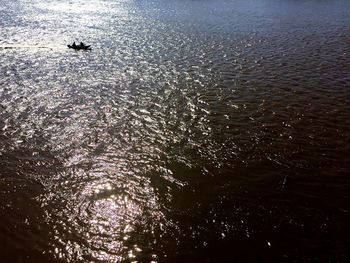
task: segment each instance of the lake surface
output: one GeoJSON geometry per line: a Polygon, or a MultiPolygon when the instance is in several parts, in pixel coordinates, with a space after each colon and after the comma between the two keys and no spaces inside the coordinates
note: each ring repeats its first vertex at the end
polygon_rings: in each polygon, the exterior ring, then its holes
{"type": "Polygon", "coordinates": [[[126,0],[84,1],[2,0],[0,8],[0,255],[3,262],[311,262],[350,262],[350,1],[284,0],[126,0]],[[79,52],[66,48],[74,41],[92,45],[91,52],[79,52]]]}

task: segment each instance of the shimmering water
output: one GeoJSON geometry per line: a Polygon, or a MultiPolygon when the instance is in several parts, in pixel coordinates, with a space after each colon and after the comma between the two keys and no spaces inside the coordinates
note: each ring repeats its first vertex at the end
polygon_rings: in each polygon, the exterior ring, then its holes
{"type": "Polygon", "coordinates": [[[0,10],[0,255],[4,262],[244,262],[345,262],[350,260],[350,176],[350,1],[234,0],[125,0],[85,1],[2,0],[0,10]],[[76,52],[65,47],[74,41],[92,44],[92,52],[76,52]]]}

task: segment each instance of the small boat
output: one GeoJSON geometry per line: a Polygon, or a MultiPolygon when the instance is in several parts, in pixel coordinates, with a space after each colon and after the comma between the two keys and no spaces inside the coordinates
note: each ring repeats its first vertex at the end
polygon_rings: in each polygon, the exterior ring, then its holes
{"type": "Polygon", "coordinates": [[[77,50],[91,50],[91,46],[90,45],[86,45],[81,42],[79,45],[76,45],[74,41],[72,45],[67,45],[69,49],[70,48],[77,50]]]}

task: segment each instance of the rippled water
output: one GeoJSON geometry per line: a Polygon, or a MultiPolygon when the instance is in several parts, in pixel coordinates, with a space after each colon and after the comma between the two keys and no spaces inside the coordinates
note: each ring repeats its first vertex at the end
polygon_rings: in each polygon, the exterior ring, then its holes
{"type": "Polygon", "coordinates": [[[0,251],[2,260],[14,262],[130,262],[273,262],[293,261],[340,262],[349,260],[350,178],[350,7],[349,1],[205,0],[129,0],[81,1],[3,0],[0,9],[0,251]],[[65,47],[74,41],[92,44],[92,52],[76,52],[65,47]]]}

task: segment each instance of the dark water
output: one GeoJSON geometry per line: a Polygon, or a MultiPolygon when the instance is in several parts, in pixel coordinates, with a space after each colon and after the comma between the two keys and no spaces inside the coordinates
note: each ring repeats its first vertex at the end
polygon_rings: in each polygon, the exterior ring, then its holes
{"type": "Polygon", "coordinates": [[[81,1],[3,0],[0,9],[0,254],[1,262],[317,262],[350,262],[350,1],[226,0],[129,0],[81,1]],[[92,44],[92,52],[75,52],[65,47],[75,40],[92,44]]]}

